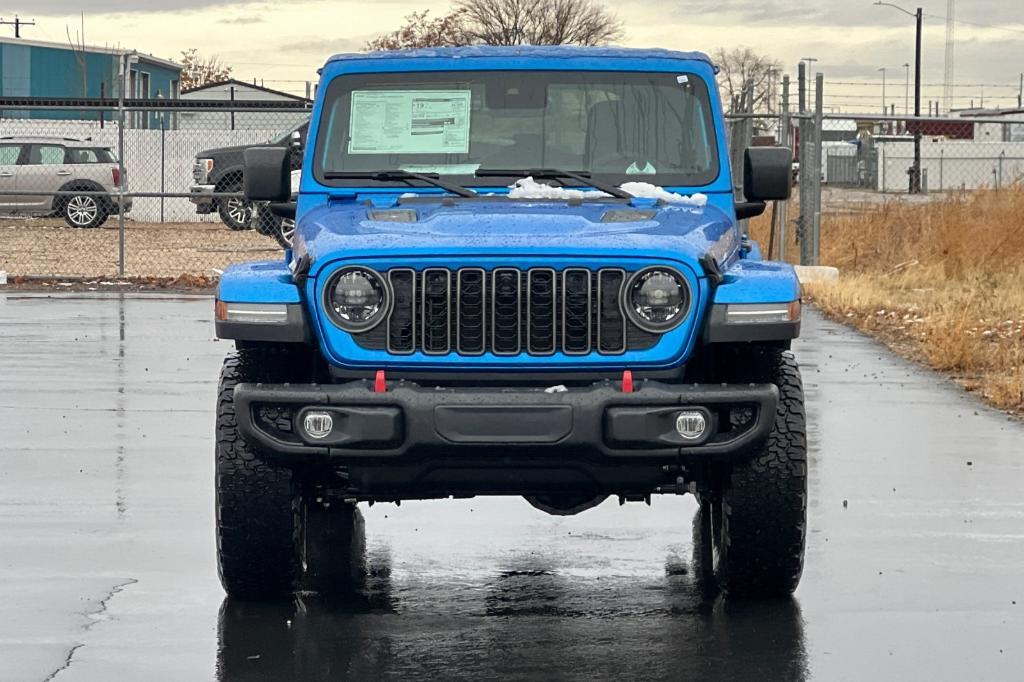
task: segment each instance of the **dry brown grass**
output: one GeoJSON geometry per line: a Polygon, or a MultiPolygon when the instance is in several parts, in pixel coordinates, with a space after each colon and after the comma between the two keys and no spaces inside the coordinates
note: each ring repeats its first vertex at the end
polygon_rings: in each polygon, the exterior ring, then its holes
{"type": "Polygon", "coordinates": [[[828,315],[877,336],[903,354],[918,359],[952,376],[998,408],[1024,415],[1024,185],[1005,190],[974,192],[923,205],[884,204],[862,212],[823,217],[822,236],[822,263],[839,267],[843,275],[837,284],[808,286],[807,295],[828,315]]]}
{"type": "MultiPolygon", "coordinates": [[[[163,223],[142,223],[129,220],[125,223],[126,276],[175,278],[185,274],[214,276],[229,264],[251,260],[279,258],[282,253],[275,240],[251,231],[232,232],[219,222],[163,223]]],[[[99,229],[71,229],[58,219],[21,219],[0,217],[0,271],[7,271],[11,277],[22,276],[92,277],[109,278],[117,275],[119,263],[119,232],[116,220],[112,219],[99,229]]]]}

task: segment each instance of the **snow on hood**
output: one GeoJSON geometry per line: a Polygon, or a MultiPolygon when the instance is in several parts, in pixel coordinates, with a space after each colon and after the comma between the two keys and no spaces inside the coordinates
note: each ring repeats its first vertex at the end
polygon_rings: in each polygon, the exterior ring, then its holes
{"type": "MultiPolygon", "coordinates": [[[[544,183],[538,182],[531,176],[515,181],[509,188],[508,197],[512,199],[549,199],[564,200],[609,197],[607,193],[596,190],[583,190],[552,186],[544,183]]],[[[688,196],[670,192],[659,186],[641,182],[629,182],[621,184],[619,188],[637,198],[655,199],[668,203],[697,207],[704,207],[707,203],[707,196],[700,193],[688,196]]]]}

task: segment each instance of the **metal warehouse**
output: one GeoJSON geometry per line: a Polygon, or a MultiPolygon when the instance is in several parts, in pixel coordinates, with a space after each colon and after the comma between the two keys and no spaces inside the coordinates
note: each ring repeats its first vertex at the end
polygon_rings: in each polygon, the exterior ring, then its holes
{"type": "MultiPolygon", "coordinates": [[[[180,95],[181,64],[124,49],[55,43],[0,36],[0,97],[34,97],[58,99],[117,97],[121,94],[120,62],[125,55],[130,55],[130,69],[127,75],[124,96],[133,99],[147,99],[151,98],[178,99],[180,95]]],[[[20,111],[4,110],[2,118],[62,118],[71,119],[96,118],[96,112],[64,111],[20,111]]],[[[139,122],[140,127],[146,127],[149,122],[144,116],[139,122]]]]}

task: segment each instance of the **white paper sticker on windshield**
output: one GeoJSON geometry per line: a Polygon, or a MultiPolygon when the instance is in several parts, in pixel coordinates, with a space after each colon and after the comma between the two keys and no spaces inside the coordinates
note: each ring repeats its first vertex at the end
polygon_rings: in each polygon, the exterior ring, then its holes
{"type": "Polygon", "coordinates": [[[352,91],[348,153],[353,154],[418,154],[441,153],[466,154],[469,150],[470,90],[445,91],[439,90],[413,91],[409,90],[391,91],[352,91]]]}

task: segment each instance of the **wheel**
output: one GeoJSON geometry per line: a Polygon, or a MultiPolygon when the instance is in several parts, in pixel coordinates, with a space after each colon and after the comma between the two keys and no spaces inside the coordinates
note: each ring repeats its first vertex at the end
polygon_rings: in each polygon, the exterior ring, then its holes
{"type": "Polygon", "coordinates": [[[257,232],[274,238],[283,249],[288,249],[292,248],[295,225],[295,220],[287,218],[282,218],[274,214],[265,206],[255,208],[256,213],[255,228],[257,232]]]}
{"type": "Polygon", "coordinates": [[[244,599],[265,599],[284,596],[293,592],[301,572],[300,540],[301,526],[301,500],[299,488],[291,470],[267,463],[238,433],[233,394],[236,385],[243,382],[282,381],[287,375],[288,358],[266,351],[249,349],[227,357],[222,368],[218,395],[216,437],[216,503],[218,566],[221,583],[229,596],[244,599]]]}
{"type": "Polygon", "coordinates": [[[285,218],[279,218],[277,221],[277,229],[272,233],[275,239],[283,249],[288,249],[292,248],[296,224],[293,219],[285,218]]]}
{"type": "Polygon", "coordinates": [[[108,214],[101,198],[96,195],[69,195],[62,203],[60,207],[60,214],[71,228],[94,228],[99,227],[106,222],[108,214]]]}
{"type": "MultiPolygon", "coordinates": [[[[235,231],[247,230],[251,228],[251,223],[253,208],[251,203],[242,198],[231,198],[218,200],[218,212],[221,219],[228,228],[235,231]]],[[[231,185],[219,190],[225,192],[241,192],[243,187],[240,183],[231,185]]]]}
{"type": "Polygon", "coordinates": [[[734,465],[724,475],[717,499],[710,505],[713,515],[710,525],[714,542],[716,580],[724,591],[732,597],[767,598],[789,595],[797,588],[803,569],[806,530],[807,484],[806,433],[803,390],[798,366],[791,352],[776,349],[760,349],[743,358],[739,375],[730,379],[775,384],[779,391],[779,401],[772,430],[766,442],[752,458],[734,465]]]}

